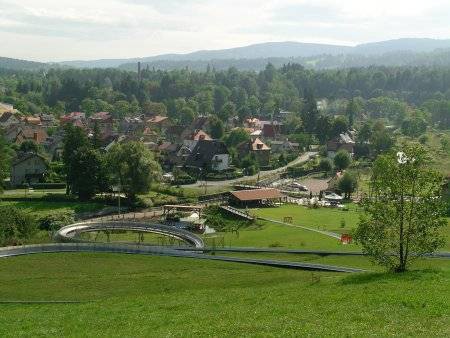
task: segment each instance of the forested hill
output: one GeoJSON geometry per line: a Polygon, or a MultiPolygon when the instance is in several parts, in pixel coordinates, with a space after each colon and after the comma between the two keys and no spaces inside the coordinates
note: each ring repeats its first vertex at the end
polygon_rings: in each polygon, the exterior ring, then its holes
{"type": "MultiPolygon", "coordinates": [[[[379,55],[344,54],[338,55],[321,55],[309,57],[275,58],[241,59],[217,59],[204,61],[200,60],[195,61],[191,60],[180,61],[172,60],[161,60],[141,63],[144,68],[164,70],[178,70],[187,68],[196,71],[203,71],[207,70],[208,66],[217,70],[225,70],[232,67],[242,71],[262,71],[269,62],[278,68],[290,63],[300,64],[305,67],[320,70],[320,69],[347,68],[377,66],[392,66],[396,67],[407,66],[450,67],[450,49],[445,49],[427,53],[424,52],[418,53],[408,51],[400,52],[392,52],[379,55]]],[[[137,71],[137,62],[120,65],[119,68],[126,70],[137,71]]]]}
{"type": "MultiPolygon", "coordinates": [[[[243,70],[262,70],[269,59],[276,59],[280,65],[290,61],[302,64],[301,60],[307,61],[320,59],[323,55],[336,57],[349,56],[358,57],[362,56],[377,59],[380,54],[406,52],[413,53],[429,53],[437,50],[450,48],[450,40],[422,39],[398,39],[358,45],[354,47],[335,45],[293,42],[272,42],[227,49],[198,51],[186,54],[167,54],[149,57],[128,59],[110,59],[87,61],[71,61],[60,63],[69,66],[87,68],[99,68],[118,67],[124,64],[135,64],[139,61],[153,67],[160,69],[176,69],[188,67],[195,69],[204,69],[208,63],[213,63],[215,67],[222,69],[227,68],[231,65],[243,70]],[[263,68],[252,65],[252,61],[263,65],[263,68]]],[[[125,68],[131,67],[127,65],[125,68]]],[[[401,54],[399,60],[401,61],[401,54]]]]}
{"type": "Polygon", "coordinates": [[[199,51],[187,54],[168,54],[143,58],[121,59],[104,59],[88,61],[72,61],[50,64],[0,57],[0,69],[23,70],[36,70],[61,67],[88,68],[120,68],[126,70],[137,71],[137,62],[141,62],[144,68],[166,70],[183,69],[187,68],[198,71],[205,71],[209,66],[218,70],[225,70],[231,67],[235,67],[239,70],[254,71],[262,71],[269,62],[278,68],[289,63],[296,63],[312,69],[347,68],[355,67],[380,66],[429,66],[450,67],[450,40],[420,39],[399,39],[358,45],[354,47],[333,45],[292,42],[273,42],[228,49],[199,51]]]}
{"type": "Polygon", "coordinates": [[[26,70],[31,71],[36,70],[47,69],[51,67],[49,64],[31,61],[2,57],[0,57],[0,68],[2,69],[17,70],[26,70]]]}

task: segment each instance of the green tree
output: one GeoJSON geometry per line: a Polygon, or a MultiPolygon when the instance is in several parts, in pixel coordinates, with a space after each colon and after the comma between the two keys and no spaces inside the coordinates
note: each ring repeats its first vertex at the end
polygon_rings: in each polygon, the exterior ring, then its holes
{"type": "Polygon", "coordinates": [[[349,167],[351,163],[351,157],[347,150],[341,150],[339,151],[338,151],[334,158],[334,164],[337,170],[343,170],[349,167]]]}
{"type": "Polygon", "coordinates": [[[209,127],[212,138],[217,139],[219,139],[223,137],[225,131],[223,122],[215,116],[212,116],[210,119],[209,125],[211,125],[209,127]]]}
{"type": "Polygon", "coordinates": [[[72,193],[76,194],[80,200],[84,201],[89,200],[97,193],[105,190],[107,183],[107,178],[106,171],[102,157],[98,150],[93,149],[89,146],[85,146],[78,149],[71,161],[71,170],[77,174],[73,176],[71,190],[72,188],[72,193]]]}
{"type": "Polygon", "coordinates": [[[136,202],[136,195],[146,193],[150,190],[152,182],[157,182],[161,175],[161,169],[153,154],[140,142],[129,142],[125,143],[119,143],[114,145],[109,152],[107,161],[113,181],[120,185],[121,191],[125,193],[130,202],[136,202]]]}
{"type": "Polygon", "coordinates": [[[426,167],[429,160],[423,147],[417,144],[403,146],[402,152],[380,155],[374,163],[370,186],[370,194],[361,202],[365,212],[358,226],[355,237],[362,246],[364,253],[372,257],[374,261],[396,272],[402,272],[406,270],[411,261],[436,250],[445,242],[440,229],[447,223],[442,216],[445,210],[445,204],[442,197],[442,188],[443,180],[442,175],[426,167]]]}
{"type": "Polygon", "coordinates": [[[250,136],[248,132],[245,129],[241,128],[236,128],[231,131],[225,139],[225,142],[228,147],[236,147],[240,144],[242,143],[250,140],[250,136]]]}
{"type": "Polygon", "coordinates": [[[340,117],[335,118],[333,122],[331,134],[332,137],[336,137],[339,136],[339,135],[347,132],[349,128],[349,125],[347,120],[348,119],[343,116],[338,116],[340,117]]]}
{"type": "Polygon", "coordinates": [[[39,153],[43,150],[39,148],[39,147],[34,141],[30,140],[26,140],[20,145],[19,150],[19,151],[24,152],[28,152],[39,153]]]}
{"type": "Polygon", "coordinates": [[[345,194],[345,199],[350,199],[352,194],[356,191],[357,187],[357,180],[355,176],[348,172],[345,172],[342,178],[339,180],[338,185],[339,190],[345,194]]]}
{"type": "Polygon", "coordinates": [[[227,101],[229,96],[230,96],[230,90],[226,87],[222,86],[218,86],[214,88],[213,100],[215,113],[219,113],[222,109],[222,108],[227,101]]]}
{"type": "Polygon", "coordinates": [[[123,118],[130,114],[131,112],[131,106],[129,102],[125,100],[118,100],[120,101],[116,101],[113,106],[113,113],[114,117],[119,118],[123,118]]]}
{"type": "Polygon", "coordinates": [[[415,116],[417,117],[412,117],[407,119],[402,122],[401,129],[403,134],[407,136],[413,137],[417,137],[421,135],[425,132],[427,127],[427,123],[425,119],[422,117],[415,116]]]}
{"type": "Polygon", "coordinates": [[[167,113],[167,108],[164,103],[161,103],[149,101],[145,101],[142,105],[142,110],[145,115],[160,115],[165,116],[167,113]]]}
{"type": "Polygon", "coordinates": [[[327,173],[331,172],[333,168],[333,166],[331,160],[327,158],[322,158],[319,164],[319,169],[324,172],[327,173]]]}
{"type": "Polygon", "coordinates": [[[74,127],[69,124],[65,126],[64,131],[65,133],[63,141],[63,160],[66,176],[67,190],[67,194],[70,194],[72,191],[73,183],[78,174],[74,169],[73,171],[72,162],[78,150],[83,147],[89,145],[89,141],[84,130],[78,127],[74,127]]]}
{"type": "Polygon", "coordinates": [[[185,106],[179,113],[180,124],[187,126],[191,124],[195,118],[196,115],[193,109],[187,106],[185,106]]]}
{"type": "Polygon", "coordinates": [[[24,211],[15,207],[8,206],[6,207],[0,207],[0,245],[4,246],[13,245],[19,245],[24,244],[27,240],[31,239],[37,230],[36,224],[31,216],[24,211]]]}
{"type": "Polygon", "coordinates": [[[218,115],[218,116],[223,122],[227,122],[227,121],[230,117],[237,116],[237,113],[235,104],[232,102],[226,102],[223,106],[218,115]]]}
{"type": "Polygon", "coordinates": [[[317,106],[317,102],[312,91],[308,89],[305,94],[305,98],[304,99],[305,103],[303,106],[302,115],[301,115],[304,126],[307,132],[311,133],[316,131],[317,123],[318,118],[319,114],[317,106]]]}
{"type": "Polygon", "coordinates": [[[0,129],[0,193],[3,192],[3,183],[5,179],[9,176],[10,165],[11,155],[11,150],[6,143],[6,142],[3,137],[2,131],[0,129]]]}
{"type": "Polygon", "coordinates": [[[377,155],[388,151],[393,147],[395,143],[395,139],[393,137],[387,130],[384,129],[379,131],[375,131],[372,135],[370,142],[371,144],[372,152],[376,154],[377,155]]]}
{"type": "Polygon", "coordinates": [[[346,113],[348,120],[349,127],[352,127],[353,125],[360,108],[354,99],[352,98],[348,103],[346,109],[346,113]]]}

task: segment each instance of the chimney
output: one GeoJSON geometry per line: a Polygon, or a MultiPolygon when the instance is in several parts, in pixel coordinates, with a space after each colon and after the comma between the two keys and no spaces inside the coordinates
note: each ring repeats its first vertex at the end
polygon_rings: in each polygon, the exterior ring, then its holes
{"type": "Polygon", "coordinates": [[[141,82],[141,63],[139,60],[138,65],[138,82],[141,82]]]}

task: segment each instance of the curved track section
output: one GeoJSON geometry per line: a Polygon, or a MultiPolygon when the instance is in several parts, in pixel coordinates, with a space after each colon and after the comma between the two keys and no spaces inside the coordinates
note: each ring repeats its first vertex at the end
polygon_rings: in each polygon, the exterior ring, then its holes
{"type": "Polygon", "coordinates": [[[24,255],[48,253],[75,252],[119,253],[128,254],[135,254],[154,255],[174,257],[212,260],[268,266],[282,268],[321,271],[350,273],[355,272],[363,272],[364,270],[360,269],[327,265],[285,261],[244,258],[198,254],[192,252],[175,250],[164,247],[154,247],[138,245],[112,244],[74,243],[61,243],[59,244],[47,244],[0,248],[0,258],[19,256],[24,255]]]}
{"type": "Polygon", "coordinates": [[[69,225],[62,228],[56,233],[55,238],[57,241],[66,242],[75,242],[80,241],[75,238],[76,235],[87,232],[108,231],[120,230],[127,231],[143,232],[160,234],[182,240],[196,248],[204,248],[204,241],[198,236],[188,231],[165,225],[140,222],[123,221],[119,222],[114,222],[110,221],[108,222],[85,222],[69,225]]]}

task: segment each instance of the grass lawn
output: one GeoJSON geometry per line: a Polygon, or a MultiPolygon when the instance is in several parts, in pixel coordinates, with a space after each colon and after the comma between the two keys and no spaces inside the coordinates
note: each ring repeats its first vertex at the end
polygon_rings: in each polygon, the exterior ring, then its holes
{"type": "Polygon", "coordinates": [[[0,336],[102,336],[106,337],[171,336],[183,337],[212,336],[332,336],[450,336],[450,265],[398,275],[379,273],[352,274],[318,273],[230,263],[163,257],[104,254],[45,254],[4,259],[0,260],[0,301],[30,300],[75,300],[88,302],[79,304],[0,304],[0,336]]]}
{"type": "Polygon", "coordinates": [[[250,212],[258,216],[276,220],[283,221],[284,217],[292,217],[294,224],[310,227],[315,229],[326,230],[338,233],[346,233],[355,228],[359,220],[359,215],[357,211],[357,206],[354,204],[348,204],[349,211],[345,211],[334,208],[323,208],[313,209],[302,206],[286,204],[276,208],[268,208],[252,209],[250,212]],[[341,228],[341,222],[345,221],[345,227],[341,228]]]}
{"type": "MultiPolygon", "coordinates": [[[[358,246],[354,245],[342,245],[335,239],[319,234],[298,228],[280,225],[273,223],[259,221],[260,226],[239,230],[239,237],[235,234],[230,233],[220,234],[225,236],[225,243],[227,246],[270,247],[279,247],[290,248],[347,251],[359,250],[358,246]]],[[[311,209],[306,207],[294,205],[285,205],[274,208],[268,208],[252,209],[251,212],[259,216],[271,219],[283,221],[284,217],[289,216],[293,218],[293,225],[300,225],[316,229],[327,230],[338,233],[350,233],[356,226],[359,220],[359,216],[356,205],[350,203],[348,211],[327,208],[311,209]],[[343,219],[345,222],[345,227],[341,229],[340,224],[343,219]]],[[[450,218],[447,218],[447,226],[442,230],[447,239],[445,245],[441,250],[446,251],[450,251],[450,218]]]]}
{"type": "MultiPolygon", "coordinates": [[[[341,245],[338,240],[334,238],[299,228],[286,226],[268,222],[258,221],[258,225],[242,229],[237,233],[228,232],[212,234],[215,236],[224,237],[224,242],[225,246],[249,247],[268,247],[291,248],[316,250],[356,251],[360,249],[355,245],[341,245]]],[[[211,240],[206,240],[207,245],[211,245],[211,240]]],[[[216,245],[220,247],[220,242],[216,239],[216,245]]],[[[207,238],[212,236],[205,236],[207,238]]]]}
{"type": "MultiPolygon", "coordinates": [[[[162,246],[166,245],[185,246],[189,244],[181,240],[174,239],[168,236],[164,236],[159,234],[153,233],[142,233],[143,237],[143,241],[140,241],[139,233],[127,231],[128,232],[117,232],[109,234],[109,242],[114,243],[114,242],[125,243],[143,243],[149,245],[155,245],[162,246]]],[[[81,239],[90,241],[95,242],[108,242],[108,237],[105,232],[101,231],[102,232],[94,232],[82,233],[80,237],[81,239]]]]}
{"type": "Polygon", "coordinates": [[[0,201],[0,206],[14,206],[25,210],[29,212],[38,218],[46,215],[51,214],[55,211],[73,210],[76,214],[90,212],[95,212],[100,210],[106,206],[100,203],[90,202],[66,201],[49,201],[36,199],[32,199],[25,201],[12,201],[5,199],[0,201]]]}

